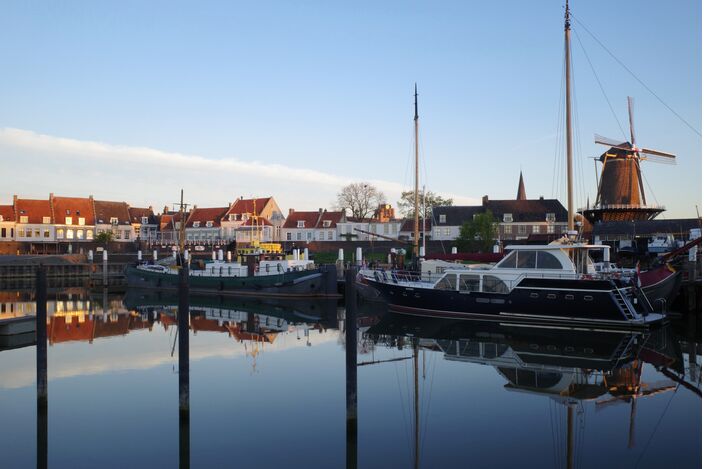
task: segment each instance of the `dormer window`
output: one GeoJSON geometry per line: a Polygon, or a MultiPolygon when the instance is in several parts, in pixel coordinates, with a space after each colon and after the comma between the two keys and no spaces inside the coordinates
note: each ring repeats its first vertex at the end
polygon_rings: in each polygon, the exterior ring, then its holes
{"type": "Polygon", "coordinates": [[[20,223],[28,223],[28,216],[24,215],[26,216],[20,216],[20,223]]]}
{"type": "Polygon", "coordinates": [[[439,223],[446,223],[446,214],[440,214],[439,217],[439,223]]]}
{"type": "Polygon", "coordinates": [[[206,223],[206,227],[211,228],[213,226],[213,222],[211,221],[207,221],[206,223]]]}
{"type": "Polygon", "coordinates": [[[144,224],[148,224],[148,217],[144,216],[142,217],[141,218],[141,223],[144,224]]]}
{"type": "Polygon", "coordinates": [[[297,228],[304,228],[305,226],[305,222],[304,220],[300,220],[298,221],[297,222],[297,228]]]}
{"type": "Polygon", "coordinates": [[[323,227],[325,228],[329,228],[331,225],[331,221],[329,220],[324,220],[323,223],[323,227]]]}
{"type": "Polygon", "coordinates": [[[546,213],[546,221],[549,222],[555,222],[556,220],[555,213],[546,213]]]}
{"type": "Polygon", "coordinates": [[[511,213],[507,213],[503,214],[503,222],[506,223],[511,223],[513,222],[513,218],[511,213]]]}
{"type": "Polygon", "coordinates": [[[83,217],[79,217],[78,219],[78,223],[80,226],[84,226],[85,224],[85,218],[83,217]]]}
{"type": "Polygon", "coordinates": [[[193,227],[195,228],[200,227],[200,222],[198,221],[194,221],[193,223],[193,227]]]}
{"type": "Polygon", "coordinates": [[[51,218],[48,216],[44,216],[42,219],[42,223],[45,224],[50,224],[51,222],[51,218]]]}
{"type": "Polygon", "coordinates": [[[70,215],[71,213],[69,209],[66,210],[66,215],[70,215]]]}
{"type": "Polygon", "coordinates": [[[229,214],[228,216],[228,220],[231,221],[235,221],[236,219],[236,214],[229,214]]]}
{"type": "MultiPolygon", "coordinates": [[[[110,224],[113,225],[117,225],[118,223],[118,218],[116,217],[111,217],[110,220],[110,224]]],[[[79,225],[80,223],[80,218],[79,220],[79,225]]]]}
{"type": "Polygon", "coordinates": [[[72,225],[72,217],[68,216],[66,217],[65,218],[65,224],[68,225],[72,225]]]}

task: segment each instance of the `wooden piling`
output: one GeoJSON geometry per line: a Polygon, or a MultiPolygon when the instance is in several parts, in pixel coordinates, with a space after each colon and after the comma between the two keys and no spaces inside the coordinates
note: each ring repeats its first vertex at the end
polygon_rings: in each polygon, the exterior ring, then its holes
{"type": "Polygon", "coordinates": [[[355,284],[356,280],[357,269],[351,266],[346,272],[345,283],[345,338],[346,360],[346,413],[347,447],[346,456],[347,468],[357,468],[357,435],[358,431],[357,412],[357,297],[355,284]]]}
{"type": "Polygon", "coordinates": [[[36,351],[37,393],[37,468],[46,468],[48,464],[48,388],[47,365],[47,286],[46,267],[40,264],[36,274],[36,336],[37,340],[36,351]]]}
{"type": "Polygon", "coordinates": [[[190,406],[189,383],[189,296],[188,273],[188,266],[187,262],[182,262],[179,274],[178,295],[178,325],[179,347],[179,468],[190,468],[190,406]]]}

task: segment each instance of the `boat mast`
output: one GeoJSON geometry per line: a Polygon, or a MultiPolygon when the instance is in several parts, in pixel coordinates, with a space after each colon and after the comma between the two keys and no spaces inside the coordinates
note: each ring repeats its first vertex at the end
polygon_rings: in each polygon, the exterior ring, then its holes
{"type": "Polygon", "coordinates": [[[418,369],[418,338],[413,338],[413,351],[414,373],[414,443],[415,441],[414,450],[414,468],[418,469],[419,465],[419,445],[420,441],[419,424],[419,392],[418,369]]]}
{"type": "Polygon", "coordinates": [[[181,261],[181,265],[183,266],[185,262],[185,227],[184,212],[183,189],[181,189],[180,205],[179,212],[179,219],[180,223],[179,230],[179,254],[181,261]]]}
{"type": "Polygon", "coordinates": [[[418,101],[417,84],[415,84],[414,103],[415,112],[414,117],[415,146],[414,144],[415,158],[415,172],[414,195],[414,232],[413,257],[417,259],[419,252],[419,193],[418,195],[419,187],[419,145],[418,138],[419,134],[418,109],[418,101]]]}
{"type": "Polygon", "coordinates": [[[570,67],[571,63],[570,40],[569,0],[566,0],[564,29],[565,33],[565,74],[566,106],[565,110],[566,118],[566,131],[567,183],[568,221],[568,231],[574,231],[574,212],[572,190],[572,137],[571,114],[571,72],[570,67]]]}

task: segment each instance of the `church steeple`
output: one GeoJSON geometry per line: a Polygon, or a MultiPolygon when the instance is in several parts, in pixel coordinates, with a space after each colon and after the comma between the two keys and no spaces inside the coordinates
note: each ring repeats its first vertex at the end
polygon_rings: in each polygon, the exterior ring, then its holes
{"type": "Polygon", "coordinates": [[[520,173],[519,182],[516,200],[525,200],[527,199],[524,185],[522,174],[522,170],[520,173]]]}

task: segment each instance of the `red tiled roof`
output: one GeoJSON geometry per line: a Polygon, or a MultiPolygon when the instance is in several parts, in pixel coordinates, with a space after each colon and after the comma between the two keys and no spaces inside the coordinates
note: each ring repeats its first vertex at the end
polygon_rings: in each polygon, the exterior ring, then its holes
{"type": "Polygon", "coordinates": [[[324,221],[331,221],[329,228],[335,228],[337,224],[343,219],[343,211],[334,211],[332,212],[324,211],[318,223],[317,227],[322,229],[324,221]]]}
{"type": "Polygon", "coordinates": [[[52,213],[49,200],[23,199],[15,199],[15,211],[16,221],[19,221],[21,216],[28,216],[28,223],[43,223],[43,217],[51,217],[52,213]]]}
{"type": "Polygon", "coordinates": [[[110,224],[111,217],[117,218],[118,224],[123,225],[130,224],[130,217],[128,205],[124,202],[100,201],[94,200],[96,224],[110,224]]]}
{"type": "MultiPolygon", "coordinates": [[[[55,218],[55,222],[61,224],[65,221],[65,217],[69,216],[74,218],[79,217],[84,217],[86,225],[95,225],[95,220],[93,202],[92,198],[66,197],[53,196],[52,201],[53,211],[55,218]]],[[[76,220],[72,220],[74,224],[78,224],[76,220]]]]}
{"type": "Polygon", "coordinates": [[[271,196],[266,198],[246,199],[238,199],[226,213],[224,216],[231,214],[253,214],[256,208],[257,214],[261,212],[271,199],[271,196]]]}
{"type": "Polygon", "coordinates": [[[131,223],[141,223],[143,217],[147,217],[149,219],[149,223],[152,224],[156,223],[156,219],[152,208],[146,208],[128,207],[129,214],[131,223]]]}
{"type": "Polygon", "coordinates": [[[119,314],[116,321],[109,321],[97,320],[95,323],[95,327],[94,338],[126,335],[129,331],[129,315],[123,314],[119,314]]]}
{"type": "Polygon", "coordinates": [[[0,205],[0,218],[1,216],[3,221],[15,221],[15,217],[14,208],[12,205],[0,205]]]}
{"type": "Polygon", "coordinates": [[[51,316],[48,330],[49,340],[50,344],[73,341],[92,341],[93,333],[94,319],[86,317],[84,322],[79,323],[77,317],[73,316],[51,316]]]}
{"type": "Polygon", "coordinates": [[[245,227],[258,226],[273,226],[271,222],[269,222],[266,218],[260,217],[251,217],[246,220],[241,226],[245,227]]]}
{"type": "Polygon", "coordinates": [[[217,320],[213,319],[208,319],[202,316],[194,316],[190,318],[190,323],[191,329],[195,332],[200,331],[223,332],[228,332],[225,326],[219,324],[217,320]]]}
{"type": "Polygon", "coordinates": [[[218,207],[216,208],[195,208],[191,211],[186,223],[186,228],[193,228],[193,222],[200,221],[200,228],[204,228],[207,221],[212,221],[213,223],[212,227],[219,227],[221,220],[230,207],[218,207]]]}
{"type": "Polygon", "coordinates": [[[308,229],[312,229],[316,227],[317,221],[321,214],[319,211],[304,211],[296,212],[294,211],[288,215],[284,224],[282,228],[298,228],[298,221],[304,221],[304,228],[308,229]]]}

